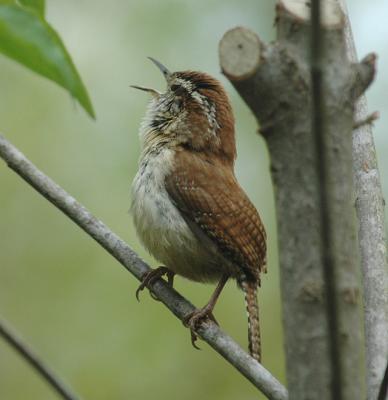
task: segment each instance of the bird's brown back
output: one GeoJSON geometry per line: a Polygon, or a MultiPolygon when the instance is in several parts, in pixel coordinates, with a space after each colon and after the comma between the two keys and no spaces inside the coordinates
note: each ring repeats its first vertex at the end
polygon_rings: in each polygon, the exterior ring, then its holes
{"type": "Polygon", "coordinates": [[[166,177],[166,188],[172,200],[181,213],[207,236],[217,247],[224,257],[233,262],[237,267],[235,273],[236,278],[242,272],[246,273],[247,277],[258,282],[260,272],[265,269],[266,259],[266,234],[262,222],[256,209],[238,183],[230,166],[214,158],[210,158],[204,152],[191,152],[185,149],[174,154],[174,173],[166,177]]]}

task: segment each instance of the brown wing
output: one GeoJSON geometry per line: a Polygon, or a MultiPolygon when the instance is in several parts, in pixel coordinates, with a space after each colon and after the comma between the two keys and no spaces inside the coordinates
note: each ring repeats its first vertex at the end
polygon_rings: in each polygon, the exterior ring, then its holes
{"type": "Polygon", "coordinates": [[[266,257],[266,232],[257,211],[237,182],[230,167],[218,162],[214,163],[208,159],[203,154],[178,151],[174,160],[174,174],[167,176],[166,181],[167,191],[175,204],[196,234],[202,233],[214,243],[221,250],[225,257],[241,268],[252,278],[259,279],[259,273],[265,269],[266,257]]]}

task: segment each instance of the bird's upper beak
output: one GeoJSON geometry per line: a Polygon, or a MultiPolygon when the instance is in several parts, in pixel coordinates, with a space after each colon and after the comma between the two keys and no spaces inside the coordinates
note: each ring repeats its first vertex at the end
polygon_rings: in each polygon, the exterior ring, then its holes
{"type": "MultiPolygon", "coordinates": [[[[171,72],[162,64],[158,61],[151,57],[148,57],[160,70],[163,74],[168,83],[171,76],[171,72]]],[[[154,89],[143,87],[142,86],[130,85],[130,87],[141,90],[149,92],[152,96],[154,96],[158,97],[161,93],[158,91],[154,89]]]]}
{"type": "Polygon", "coordinates": [[[171,76],[171,72],[163,65],[158,61],[151,57],[148,57],[160,70],[163,74],[167,82],[168,82],[171,76]]]}

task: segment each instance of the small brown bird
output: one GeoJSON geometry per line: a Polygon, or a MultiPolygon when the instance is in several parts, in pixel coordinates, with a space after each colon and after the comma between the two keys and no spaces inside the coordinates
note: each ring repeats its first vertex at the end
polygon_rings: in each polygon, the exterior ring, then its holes
{"type": "Polygon", "coordinates": [[[196,282],[219,282],[207,305],[188,316],[185,323],[191,328],[193,345],[196,337],[195,331],[202,320],[208,318],[214,319],[212,312],[221,291],[229,278],[235,279],[245,295],[248,318],[248,337],[250,354],[260,362],[261,352],[257,288],[260,284],[260,273],[266,269],[266,233],[258,213],[236,180],[234,169],[236,154],[233,113],[226,92],[217,80],[205,73],[192,71],[171,72],[156,60],[150,58],[162,72],[167,82],[167,90],[163,93],[148,88],[132,86],[150,93],[152,97],[140,129],[140,137],[142,148],[138,171],[133,183],[132,212],[137,232],[143,244],[156,259],[165,265],[146,275],[136,294],[166,273],[171,286],[175,273],[196,282]]]}

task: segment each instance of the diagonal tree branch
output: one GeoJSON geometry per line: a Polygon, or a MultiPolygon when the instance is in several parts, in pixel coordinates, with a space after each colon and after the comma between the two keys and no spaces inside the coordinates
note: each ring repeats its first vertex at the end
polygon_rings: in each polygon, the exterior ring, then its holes
{"type": "MultiPolygon", "coordinates": [[[[93,238],[139,280],[150,268],[124,241],[93,215],[82,205],[36,167],[15,147],[0,134],[0,156],[7,164],[11,168],[48,200],[93,238]]],[[[271,400],[286,400],[288,396],[287,391],[281,383],[259,363],[248,355],[232,338],[225,333],[214,323],[210,321],[202,324],[198,331],[198,335],[231,364],[256,387],[260,390],[271,400]]],[[[152,290],[161,301],[181,320],[189,313],[195,310],[194,306],[176,291],[168,286],[164,280],[159,280],[152,285],[152,290]]]]}
{"type": "MultiPolygon", "coordinates": [[[[376,400],[388,358],[388,281],[387,250],[385,226],[384,203],[371,124],[364,124],[353,132],[353,168],[356,198],[356,210],[359,222],[359,230],[358,234],[363,280],[364,307],[365,321],[366,364],[367,400],[376,400]]],[[[347,56],[351,62],[356,63],[358,59],[347,11],[345,0],[338,0],[345,16],[345,35],[347,56]]],[[[355,113],[356,119],[361,121],[367,117],[367,105],[366,98],[363,94],[357,101],[355,107],[355,113]]]]}
{"type": "Polygon", "coordinates": [[[0,320],[0,334],[9,345],[19,353],[48,384],[51,387],[65,400],[77,400],[81,398],[75,394],[57,377],[53,371],[49,369],[47,365],[45,365],[26,343],[23,342],[3,320],[0,320]]]}

